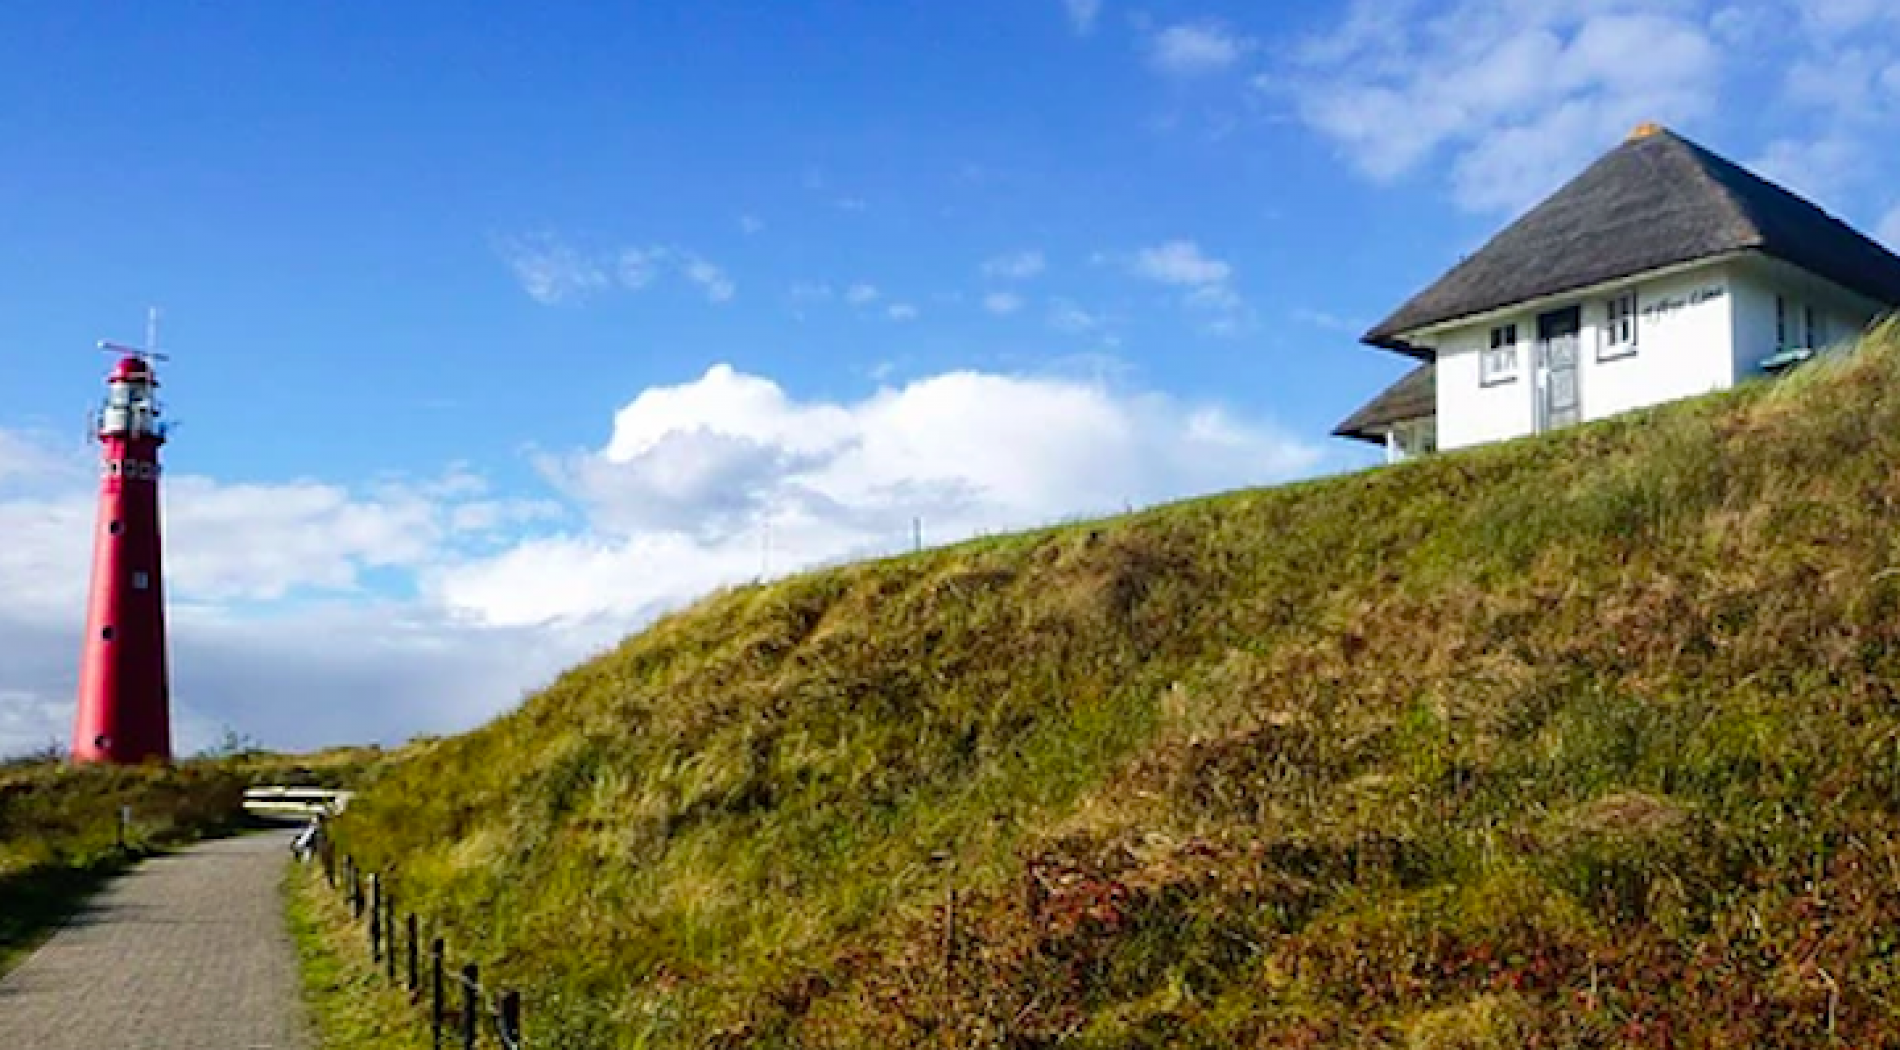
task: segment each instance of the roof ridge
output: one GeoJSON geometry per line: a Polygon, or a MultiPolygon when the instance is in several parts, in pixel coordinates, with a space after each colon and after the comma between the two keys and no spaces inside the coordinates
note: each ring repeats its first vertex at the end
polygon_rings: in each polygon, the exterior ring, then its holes
{"type": "Polygon", "coordinates": [[[1407,341],[1417,331],[1458,319],[1663,269],[1743,252],[1774,256],[1877,303],[1900,307],[1900,256],[1810,200],[1682,136],[1662,128],[1644,128],[1521,215],[1361,337],[1364,342],[1427,360],[1434,348],[1407,341]]]}
{"type": "Polygon", "coordinates": [[[1724,158],[1696,142],[1668,128],[1661,128],[1656,136],[1686,151],[1695,162],[1693,166],[1696,177],[1713,189],[1727,211],[1750,235],[1743,240],[1751,243],[1742,246],[1758,248],[1767,243],[1767,238],[1756,215],[1745,200],[1723,180],[1716,177],[1712,168],[1719,165],[1733,168],[1747,178],[1778,189],[1775,184],[1724,158]]]}

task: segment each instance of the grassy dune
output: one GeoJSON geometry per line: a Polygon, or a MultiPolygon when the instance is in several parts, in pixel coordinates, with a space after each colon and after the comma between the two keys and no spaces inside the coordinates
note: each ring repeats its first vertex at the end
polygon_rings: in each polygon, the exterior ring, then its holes
{"type": "Polygon", "coordinates": [[[1900,332],[1792,377],[1539,438],[1324,481],[1214,497],[1102,522],[991,540],[719,594],[627,641],[480,731],[427,745],[385,771],[344,820],[341,835],[369,867],[395,866],[404,900],[447,923],[452,941],[482,948],[485,973],[528,989],[531,1029],[546,1046],[1186,1046],[1641,1047],[1900,1044],[1900,505],[1900,332]]]}

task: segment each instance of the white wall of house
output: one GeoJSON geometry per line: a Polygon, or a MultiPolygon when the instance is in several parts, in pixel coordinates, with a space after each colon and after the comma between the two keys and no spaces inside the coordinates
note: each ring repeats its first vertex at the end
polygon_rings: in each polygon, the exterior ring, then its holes
{"type": "Polygon", "coordinates": [[[1436,393],[1439,449],[1450,450],[1524,435],[1533,432],[1532,381],[1528,365],[1531,349],[1524,316],[1509,315],[1481,324],[1452,329],[1432,338],[1437,352],[1436,393]],[[1517,368],[1513,376],[1486,383],[1481,376],[1482,354],[1488,349],[1491,328],[1515,323],[1518,328],[1517,368]]]}
{"type": "Polygon", "coordinates": [[[1875,302],[1794,267],[1771,260],[1751,259],[1734,266],[1734,369],[1738,380],[1760,374],[1759,362],[1783,348],[1821,349],[1854,341],[1883,311],[1875,302]],[[1808,328],[1810,309],[1815,330],[1811,341],[1808,328]]]}
{"type": "Polygon", "coordinates": [[[1582,417],[1589,421],[1658,402],[1703,393],[1731,385],[1735,376],[1729,266],[1713,263],[1697,268],[1550,299],[1417,337],[1417,341],[1437,348],[1438,446],[1453,449],[1526,435],[1538,428],[1540,382],[1534,366],[1539,316],[1574,305],[1581,308],[1578,378],[1582,417]],[[1636,292],[1635,349],[1611,348],[1606,333],[1611,298],[1636,292]],[[1493,330],[1511,325],[1516,328],[1516,371],[1485,377],[1482,359],[1491,346],[1493,330]]]}
{"type": "Polygon", "coordinates": [[[1760,373],[1760,362],[1780,349],[1818,344],[1814,350],[1851,341],[1884,312],[1879,304],[1789,264],[1759,256],[1743,256],[1556,297],[1441,328],[1411,334],[1410,341],[1437,349],[1437,448],[1450,450],[1532,434],[1543,424],[1535,348],[1539,316],[1575,305],[1582,309],[1578,377],[1582,419],[1597,420],[1634,409],[1726,388],[1760,373]],[[1612,346],[1608,334],[1611,300],[1634,291],[1636,298],[1635,348],[1612,346]],[[1516,368],[1503,373],[1483,367],[1495,330],[1515,325],[1516,368]]]}
{"type": "Polygon", "coordinates": [[[1601,419],[1633,409],[1725,388],[1734,384],[1732,341],[1731,275],[1727,267],[1716,264],[1657,279],[1632,283],[1584,300],[1583,408],[1585,420],[1601,419]],[[1633,290],[1636,294],[1636,337],[1633,352],[1609,347],[1606,332],[1609,297],[1633,290]]]}
{"type": "Polygon", "coordinates": [[[1390,424],[1384,431],[1386,458],[1388,464],[1400,462],[1431,454],[1438,451],[1436,417],[1425,417],[1420,419],[1402,420],[1390,424]]]}

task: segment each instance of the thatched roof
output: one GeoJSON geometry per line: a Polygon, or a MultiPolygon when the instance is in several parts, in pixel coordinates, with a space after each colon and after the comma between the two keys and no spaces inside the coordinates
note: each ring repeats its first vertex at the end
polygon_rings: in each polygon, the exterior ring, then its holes
{"type": "Polygon", "coordinates": [[[1436,412],[1435,383],[1435,363],[1428,362],[1418,366],[1354,413],[1332,431],[1335,436],[1354,438],[1383,444],[1385,433],[1394,423],[1434,416],[1436,412]]]}
{"type": "Polygon", "coordinates": [[[1404,334],[1423,327],[1670,266],[1742,251],[1755,251],[1784,260],[1884,304],[1900,305],[1900,258],[1802,198],[1666,130],[1646,125],[1362,337],[1369,344],[1425,357],[1430,350],[1406,344],[1404,334]]]}

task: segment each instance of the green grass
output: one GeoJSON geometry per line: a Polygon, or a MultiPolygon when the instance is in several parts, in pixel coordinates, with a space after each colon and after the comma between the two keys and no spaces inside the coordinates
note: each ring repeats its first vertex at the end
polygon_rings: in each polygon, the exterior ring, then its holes
{"type": "Polygon", "coordinates": [[[0,977],[4,975],[40,945],[51,930],[72,913],[108,876],[122,867],[115,859],[101,858],[88,868],[67,866],[39,868],[0,877],[0,977]]]}
{"type": "Polygon", "coordinates": [[[17,760],[0,763],[0,974],[29,952],[107,878],[140,859],[165,848],[229,832],[248,823],[242,810],[242,791],[253,783],[351,783],[376,756],[360,751],[339,751],[301,758],[261,754],[190,760],[171,767],[75,767],[49,760],[17,760]],[[130,822],[121,830],[121,809],[129,813],[130,822]]]}
{"type": "Polygon", "coordinates": [[[174,844],[226,832],[240,823],[243,779],[218,764],[200,763],[169,769],[156,766],[130,769],[19,762],[0,769],[0,973],[19,960],[106,878],[152,852],[174,844]],[[121,832],[121,806],[132,818],[121,832]]]}
{"type": "Polygon", "coordinates": [[[425,1015],[410,1005],[405,992],[392,988],[369,957],[359,924],[353,922],[341,898],[324,883],[319,866],[295,867],[287,875],[285,887],[290,925],[300,962],[303,998],[321,1050],[360,1050],[372,1047],[382,1050],[420,1050],[430,1044],[425,1015]]]}
{"type": "Polygon", "coordinates": [[[1854,353],[1767,383],[1541,437],[1324,481],[1211,497],[1115,519],[978,542],[731,591],[661,621],[476,733],[423,745],[379,772],[338,830],[368,867],[394,869],[400,896],[482,953],[485,974],[528,991],[530,1032],[548,1046],[1900,1046],[1900,696],[1900,333],[1886,329],[1854,353]]]}

